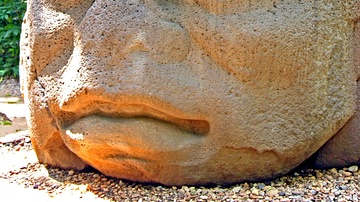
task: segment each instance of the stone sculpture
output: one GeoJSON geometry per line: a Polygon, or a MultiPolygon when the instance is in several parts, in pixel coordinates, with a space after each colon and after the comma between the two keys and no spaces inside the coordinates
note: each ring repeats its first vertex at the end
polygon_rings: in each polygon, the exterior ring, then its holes
{"type": "MultiPolygon", "coordinates": [[[[358,27],[359,5],[358,0],[295,0],[250,1],[232,0],[74,0],[65,1],[45,0],[29,0],[22,33],[21,70],[22,85],[25,99],[30,109],[29,123],[32,142],[40,162],[64,168],[82,169],[90,165],[109,176],[141,182],[154,182],[172,185],[216,183],[220,184],[267,179],[287,173],[311,156],[341,129],[355,113],[358,70],[359,31],[358,27]]],[[[335,163],[325,155],[318,155],[319,166],[331,166],[335,163]]],[[[350,131],[347,136],[357,135],[350,131]]]]}

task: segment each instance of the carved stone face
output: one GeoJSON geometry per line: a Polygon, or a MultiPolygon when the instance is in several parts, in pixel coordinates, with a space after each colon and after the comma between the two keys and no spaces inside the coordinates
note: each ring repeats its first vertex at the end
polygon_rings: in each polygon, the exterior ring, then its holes
{"type": "Polygon", "coordinates": [[[349,10],[353,5],[347,1],[286,1],[165,0],[98,0],[94,1],[86,0],[57,1],[53,0],[30,0],[22,37],[22,75],[25,97],[29,104],[31,115],[29,119],[34,147],[41,162],[63,167],[82,169],[87,163],[108,175],[142,182],[158,182],[171,185],[190,184],[223,183],[269,178],[288,172],[306,159],[338,131],[354,113],[357,75],[353,63],[353,41],[355,21],[349,10]]]}

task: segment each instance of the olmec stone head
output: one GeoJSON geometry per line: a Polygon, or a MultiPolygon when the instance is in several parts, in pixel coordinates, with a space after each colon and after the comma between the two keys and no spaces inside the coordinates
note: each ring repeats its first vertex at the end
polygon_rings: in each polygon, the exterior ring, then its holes
{"type": "Polygon", "coordinates": [[[358,25],[359,3],[354,0],[335,1],[295,0],[248,1],[238,0],[81,0],[60,1],[49,0],[29,0],[22,35],[21,72],[25,99],[30,109],[29,123],[32,141],[40,162],[65,168],[82,169],[89,165],[110,176],[142,182],[157,182],[169,185],[220,183],[231,183],[246,180],[257,180],[275,177],[290,171],[312,155],[325,143],[338,132],[355,113],[356,101],[357,62],[355,56],[359,43],[358,25]]]}

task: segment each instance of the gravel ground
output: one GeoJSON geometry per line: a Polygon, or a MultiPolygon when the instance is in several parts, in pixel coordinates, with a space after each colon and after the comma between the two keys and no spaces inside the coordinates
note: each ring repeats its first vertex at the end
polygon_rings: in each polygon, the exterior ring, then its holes
{"type": "MultiPolygon", "coordinates": [[[[35,194],[42,193],[42,197],[36,195],[37,201],[62,201],[66,200],[77,201],[359,201],[360,197],[360,172],[357,165],[340,169],[333,168],[328,170],[320,170],[308,169],[298,170],[286,176],[270,181],[254,183],[247,183],[247,182],[226,187],[220,186],[213,187],[193,186],[171,187],[135,183],[107,177],[94,170],[90,170],[79,172],[72,170],[65,170],[51,167],[37,163],[37,161],[27,132],[23,132],[18,134],[4,138],[0,138],[0,152],[2,160],[0,167],[0,185],[8,184],[9,186],[16,185],[35,194]]],[[[2,197],[1,191],[4,188],[0,188],[0,202],[2,197]]]]}
{"type": "Polygon", "coordinates": [[[0,97],[15,96],[16,96],[20,97],[21,95],[19,81],[16,79],[10,78],[6,78],[2,80],[0,78],[0,97]]]}

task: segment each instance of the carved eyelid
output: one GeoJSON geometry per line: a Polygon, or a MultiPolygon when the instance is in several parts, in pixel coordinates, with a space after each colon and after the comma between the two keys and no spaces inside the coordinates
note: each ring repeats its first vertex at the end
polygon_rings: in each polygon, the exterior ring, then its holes
{"type": "Polygon", "coordinates": [[[205,10],[213,14],[223,15],[224,14],[232,14],[244,12],[260,8],[268,8],[266,9],[276,8],[276,4],[277,4],[279,0],[266,0],[262,1],[256,0],[191,0],[195,3],[201,7],[205,10]]]}
{"type": "Polygon", "coordinates": [[[65,1],[53,0],[44,0],[44,3],[47,4],[54,9],[59,11],[64,12],[68,10],[76,7],[82,4],[89,2],[95,2],[95,0],[69,0],[65,1]]]}

